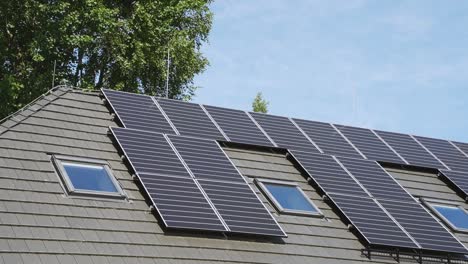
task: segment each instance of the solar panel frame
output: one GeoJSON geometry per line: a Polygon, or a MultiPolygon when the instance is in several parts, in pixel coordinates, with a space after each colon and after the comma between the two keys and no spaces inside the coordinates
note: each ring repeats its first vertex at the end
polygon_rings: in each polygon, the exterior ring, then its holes
{"type": "Polygon", "coordinates": [[[295,151],[290,150],[289,153],[298,164],[307,172],[309,176],[320,189],[328,195],[331,194],[342,194],[363,197],[371,197],[371,195],[338,163],[336,159],[328,155],[295,151]]]}
{"type": "Polygon", "coordinates": [[[181,136],[199,137],[209,139],[228,141],[219,127],[207,113],[202,106],[198,104],[163,98],[155,98],[164,113],[171,121],[181,136]]]}
{"type": "Polygon", "coordinates": [[[161,111],[157,104],[153,101],[152,97],[145,95],[123,92],[106,89],[100,89],[103,95],[117,117],[124,127],[162,133],[175,133],[174,129],[161,111]]]}
{"type": "Polygon", "coordinates": [[[411,202],[415,202],[415,198],[388,173],[382,167],[382,166],[375,161],[343,157],[339,157],[338,160],[355,179],[374,197],[379,200],[393,200],[411,202]]]}
{"type": "Polygon", "coordinates": [[[432,153],[443,163],[451,170],[460,171],[468,171],[468,157],[454,145],[450,141],[425,137],[415,136],[416,139],[432,153]]]}
{"type": "Polygon", "coordinates": [[[202,105],[219,126],[221,130],[225,133],[228,139],[233,142],[253,145],[266,146],[275,146],[245,111],[205,105],[202,105]]]}
{"type": "Polygon", "coordinates": [[[195,179],[201,186],[229,229],[229,232],[243,234],[252,234],[281,237],[287,237],[285,232],[251,187],[248,182],[226,154],[217,141],[198,138],[171,135],[166,136],[178,153],[195,179]],[[221,168],[228,172],[229,177],[213,177],[213,175],[207,175],[206,170],[214,167],[219,176],[219,169],[221,168]],[[256,221],[239,220],[239,217],[227,213],[233,211],[231,207],[239,207],[244,209],[236,211],[236,214],[245,218],[252,218],[252,215],[257,215],[256,221]],[[232,189],[243,190],[242,197],[230,195],[232,189]],[[192,149],[188,145],[197,147],[196,152],[192,153],[192,149]],[[245,222],[244,226],[240,225],[239,222],[245,222]],[[249,206],[243,206],[247,201],[249,206]],[[255,208],[254,212],[248,208],[255,208]],[[249,202],[244,199],[249,197],[249,202]],[[216,188],[210,188],[210,186],[216,186],[216,188]],[[215,166],[212,162],[218,163],[215,166]],[[219,202],[224,200],[224,204],[219,202]]]}
{"type": "Polygon", "coordinates": [[[457,192],[459,193],[463,193],[465,201],[468,201],[468,172],[462,172],[446,170],[439,170],[439,177],[445,178],[446,179],[455,187],[457,192]]]}
{"type": "Polygon", "coordinates": [[[422,167],[438,169],[441,168],[445,168],[445,166],[441,163],[429,152],[414,139],[411,135],[392,132],[380,131],[374,131],[401,156],[411,165],[422,167]]]}
{"type": "Polygon", "coordinates": [[[418,248],[418,246],[413,240],[387,213],[379,204],[376,200],[368,197],[360,197],[334,194],[329,196],[329,198],[364,239],[369,246],[380,246],[410,249],[418,248]]]}
{"type": "Polygon", "coordinates": [[[316,147],[312,141],[311,142],[294,123],[291,118],[280,116],[270,115],[261,113],[249,112],[249,113],[268,135],[271,139],[278,147],[283,148],[300,151],[316,153],[320,153],[320,150],[316,147]]]}
{"type": "MultiPolygon", "coordinates": [[[[225,226],[224,221],[193,177],[190,174],[185,165],[179,158],[163,134],[125,128],[119,128],[111,127],[110,130],[119,146],[139,180],[146,193],[150,197],[152,204],[157,212],[163,223],[167,228],[180,229],[189,229],[225,232],[230,230],[225,226]],[[180,170],[173,174],[166,172],[162,173],[150,170],[151,174],[141,170],[142,166],[134,164],[140,157],[134,155],[137,150],[130,146],[138,140],[142,141],[146,140],[145,144],[154,147],[158,152],[165,151],[165,157],[169,156],[171,167],[175,167],[177,163],[179,168],[185,170],[185,174],[179,174],[180,170]],[[173,192],[182,192],[184,195],[167,193],[167,189],[173,192]],[[175,209],[183,207],[183,213],[175,209]],[[132,141],[128,141],[132,136],[136,138],[132,141]]],[[[158,156],[150,154],[149,158],[154,157],[158,158],[152,158],[152,162],[159,162],[158,156]]]]}
{"type": "Polygon", "coordinates": [[[335,127],[364,155],[367,159],[372,160],[392,163],[401,164],[407,164],[402,158],[375,133],[369,129],[347,126],[343,126],[334,124],[335,127]]]}
{"type": "Polygon", "coordinates": [[[320,149],[323,153],[331,155],[347,157],[346,156],[358,158],[364,158],[361,153],[357,151],[353,145],[349,143],[333,125],[329,123],[293,118],[293,120],[304,132],[320,149]]]}
{"type": "Polygon", "coordinates": [[[392,216],[416,241],[420,246],[422,250],[432,251],[444,253],[468,254],[468,251],[460,241],[425,208],[418,202],[410,203],[396,201],[380,200],[379,202],[392,216]]]}

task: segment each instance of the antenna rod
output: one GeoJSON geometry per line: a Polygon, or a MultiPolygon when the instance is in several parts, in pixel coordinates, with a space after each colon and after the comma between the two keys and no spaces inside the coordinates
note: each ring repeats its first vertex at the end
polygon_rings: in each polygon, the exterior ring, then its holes
{"type": "Polygon", "coordinates": [[[55,80],[56,66],[56,60],[54,60],[53,76],[52,83],[52,88],[54,88],[55,84],[55,80]]]}
{"type": "Polygon", "coordinates": [[[169,78],[170,62],[170,52],[168,47],[167,54],[167,63],[166,80],[166,98],[168,98],[169,94],[169,78]]]}

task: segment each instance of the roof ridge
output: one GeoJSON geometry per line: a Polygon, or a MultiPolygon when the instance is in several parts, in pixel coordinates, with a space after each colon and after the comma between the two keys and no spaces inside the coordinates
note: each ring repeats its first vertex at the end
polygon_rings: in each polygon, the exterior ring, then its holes
{"type": "Polygon", "coordinates": [[[46,92],[38,97],[15,112],[11,114],[0,120],[0,135],[1,135],[9,130],[13,127],[19,124],[28,117],[40,110],[45,106],[62,96],[70,91],[77,90],[83,90],[77,87],[66,85],[59,85],[50,89],[46,92]]]}

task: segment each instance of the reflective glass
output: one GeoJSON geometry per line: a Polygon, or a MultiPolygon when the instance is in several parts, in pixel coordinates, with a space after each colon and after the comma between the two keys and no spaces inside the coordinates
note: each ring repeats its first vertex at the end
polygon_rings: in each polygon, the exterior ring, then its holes
{"type": "Polygon", "coordinates": [[[294,210],[298,210],[312,212],[319,212],[311,204],[307,198],[299,191],[297,187],[293,186],[276,184],[272,183],[263,183],[268,190],[273,196],[276,201],[285,209],[294,210]]]}
{"type": "Polygon", "coordinates": [[[462,229],[467,229],[468,231],[468,215],[465,211],[458,207],[447,206],[437,205],[433,205],[434,208],[451,223],[451,224],[457,228],[462,229]]]}
{"type": "Polygon", "coordinates": [[[86,165],[71,163],[61,162],[74,188],[78,190],[102,191],[109,192],[119,192],[107,172],[104,166],[86,165]]]}

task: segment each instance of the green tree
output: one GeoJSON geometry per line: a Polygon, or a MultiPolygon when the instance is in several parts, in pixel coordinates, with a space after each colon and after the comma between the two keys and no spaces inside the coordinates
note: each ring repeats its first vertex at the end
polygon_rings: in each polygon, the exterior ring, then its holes
{"type": "Polygon", "coordinates": [[[258,92],[252,104],[253,111],[256,112],[266,113],[268,112],[268,108],[269,102],[264,99],[261,92],[258,92]]]}
{"type": "Polygon", "coordinates": [[[212,14],[209,8],[210,0],[124,0],[120,1],[108,0],[17,0],[13,1],[0,1],[0,118],[31,101],[51,88],[55,64],[55,85],[65,83],[87,89],[107,88],[156,95],[164,94],[167,72],[166,68],[168,49],[170,54],[169,87],[169,97],[177,99],[190,99],[196,89],[192,79],[207,67],[208,61],[200,51],[200,46],[206,42],[211,26],[212,14]]]}

